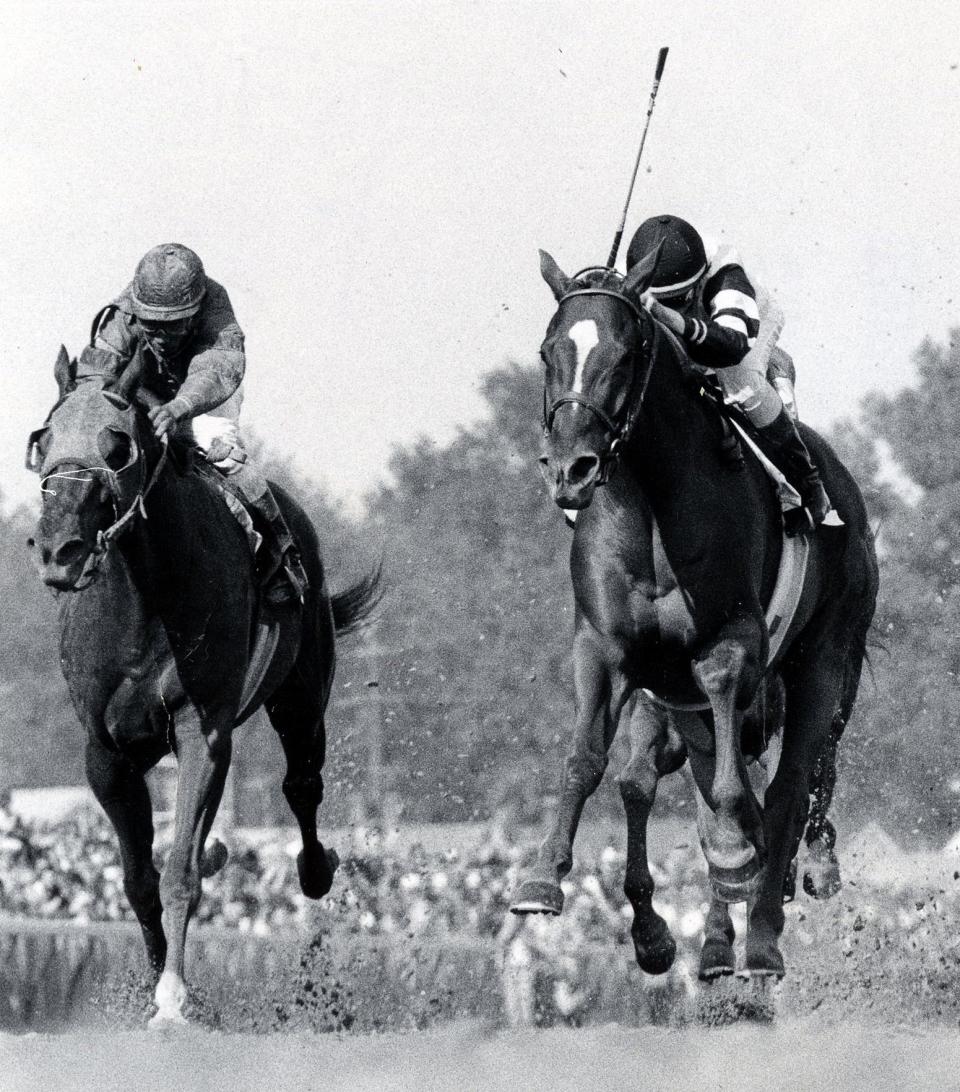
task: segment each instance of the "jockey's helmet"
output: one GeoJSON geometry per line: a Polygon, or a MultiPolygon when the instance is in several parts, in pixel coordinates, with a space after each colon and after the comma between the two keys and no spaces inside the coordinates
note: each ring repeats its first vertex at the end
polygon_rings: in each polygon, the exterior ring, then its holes
{"type": "Polygon", "coordinates": [[[195,316],[200,309],[207,287],[205,271],[198,255],[182,244],[168,243],[154,247],[140,260],[135,272],[131,294],[134,313],[139,319],[155,323],[173,323],[195,316]]]}
{"type": "Polygon", "coordinates": [[[663,242],[663,248],[648,290],[653,296],[666,298],[684,295],[694,287],[707,270],[707,259],[703,241],[694,227],[681,218],[671,215],[660,215],[648,219],[641,224],[634,235],[627,252],[627,264],[628,270],[663,242]]]}

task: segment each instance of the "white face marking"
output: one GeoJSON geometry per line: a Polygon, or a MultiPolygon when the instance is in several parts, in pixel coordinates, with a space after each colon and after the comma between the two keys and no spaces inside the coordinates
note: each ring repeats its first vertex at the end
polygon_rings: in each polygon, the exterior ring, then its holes
{"type": "Polygon", "coordinates": [[[597,326],[595,320],[583,320],[575,323],[568,332],[568,336],[575,345],[577,352],[577,360],[572,389],[574,393],[582,393],[583,370],[590,351],[600,343],[597,326]]]}

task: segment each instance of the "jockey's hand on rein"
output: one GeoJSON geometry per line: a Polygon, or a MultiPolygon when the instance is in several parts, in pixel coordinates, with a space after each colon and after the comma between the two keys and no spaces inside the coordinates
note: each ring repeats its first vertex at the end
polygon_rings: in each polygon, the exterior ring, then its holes
{"type": "Polygon", "coordinates": [[[641,298],[641,303],[653,318],[659,321],[675,333],[682,337],[685,325],[683,316],[678,312],[661,304],[651,292],[644,292],[641,298]]]}
{"type": "Polygon", "coordinates": [[[177,404],[177,399],[149,410],[148,416],[157,437],[161,438],[174,430],[186,414],[183,410],[182,404],[177,404]]]}

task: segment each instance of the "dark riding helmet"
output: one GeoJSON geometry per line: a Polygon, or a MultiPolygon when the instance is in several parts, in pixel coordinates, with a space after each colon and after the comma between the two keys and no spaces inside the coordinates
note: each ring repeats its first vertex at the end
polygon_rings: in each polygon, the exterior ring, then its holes
{"type": "Polygon", "coordinates": [[[663,247],[648,291],[655,296],[668,297],[680,295],[692,288],[708,268],[704,243],[696,229],[679,217],[671,215],[660,215],[648,219],[641,224],[634,235],[627,253],[627,268],[631,268],[662,242],[663,247]]]}
{"type": "Polygon", "coordinates": [[[175,242],[154,247],[140,261],[135,272],[132,289],[133,312],[141,319],[150,322],[174,322],[194,316],[200,309],[207,287],[205,271],[198,255],[187,247],[175,242]]]}

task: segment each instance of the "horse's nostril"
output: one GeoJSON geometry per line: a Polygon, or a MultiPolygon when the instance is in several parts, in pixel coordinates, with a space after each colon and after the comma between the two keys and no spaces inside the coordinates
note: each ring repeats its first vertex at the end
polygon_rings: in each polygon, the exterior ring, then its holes
{"type": "MultiPolygon", "coordinates": [[[[79,559],[86,553],[86,547],[81,539],[71,539],[59,547],[56,552],[55,557],[56,563],[61,566],[67,566],[79,559]]],[[[45,550],[43,554],[48,555],[50,552],[45,550]]]]}
{"type": "Polygon", "coordinates": [[[26,543],[28,548],[33,549],[36,544],[35,540],[32,536],[27,538],[26,543]]]}
{"type": "Polygon", "coordinates": [[[579,484],[588,481],[598,470],[600,459],[595,455],[583,455],[574,460],[567,472],[568,481],[572,484],[579,484]]]}

